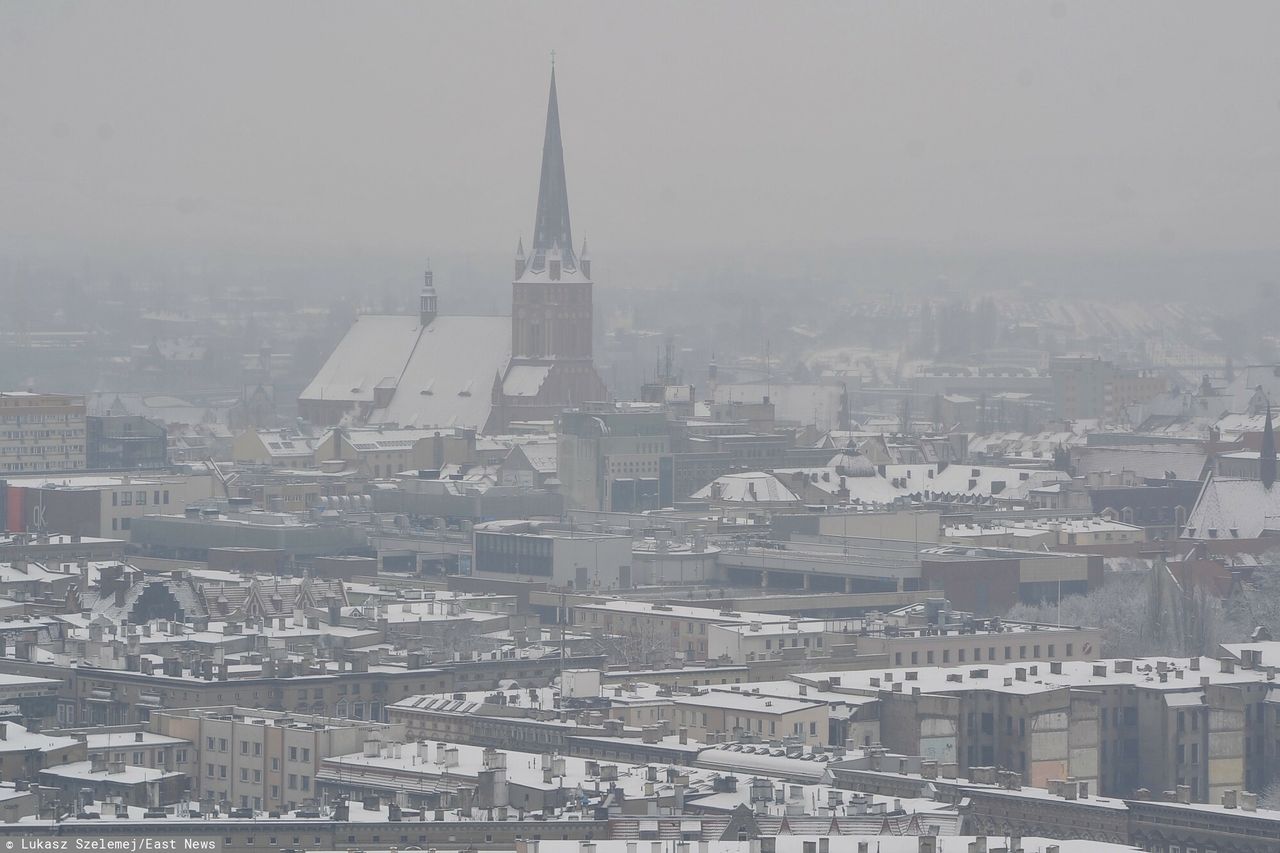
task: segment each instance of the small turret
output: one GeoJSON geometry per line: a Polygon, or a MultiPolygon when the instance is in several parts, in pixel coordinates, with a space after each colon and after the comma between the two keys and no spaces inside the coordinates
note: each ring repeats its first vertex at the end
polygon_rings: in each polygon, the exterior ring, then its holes
{"type": "Polygon", "coordinates": [[[554,245],[547,251],[546,256],[548,274],[550,281],[557,281],[561,279],[562,265],[562,256],[558,245],[554,245]]]}
{"type": "Polygon", "coordinates": [[[424,275],[424,285],[420,297],[420,320],[423,327],[427,326],[434,320],[438,313],[437,294],[433,284],[433,274],[429,266],[424,275]]]}
{"type": "Polygon", "coordinates": [[[519,241],[514,261],[514,274],[513,278],[517,280],[522,277],[527,265],[527,261],[523,246],[522,237],[519,241]]]}
{"type": "Polygon", "coordinates": [[[581,252],[578,259],[580,269],[584,278],[590,279],[591,275],[591,259],[588,250],[587,241],[584,239],[581,252]]]}

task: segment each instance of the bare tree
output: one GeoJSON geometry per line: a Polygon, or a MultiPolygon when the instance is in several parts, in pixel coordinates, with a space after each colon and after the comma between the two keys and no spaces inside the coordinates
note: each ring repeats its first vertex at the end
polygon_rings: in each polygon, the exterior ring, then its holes
{"type": "Polygon", "coordinates": [[[631,668],[652,668],[665,666],[674,660],[674,648],[669,634],[661,630],[647,621],[618,633],[603,635],[597,642],[599,651],[607,656],[609,664],[623,664],[631,668]]]}
{"type": "Polygon", "coordinates": [[[1063,597],[1061,604],[1046,602],[1036,605],[1018,604],[1008,612],[1008,619],[1078,625],[1101,628],[1103,633],[1102,657],[1130,657],[1150,655],[1216,655],[1218,644],[1243,639],[1248,633],[1230,607],[1200,587],[1187,589],[1178,584],[1161,561],[1146,572],[1111,576],[1102,587],[1087,594],[1063,597]]]}

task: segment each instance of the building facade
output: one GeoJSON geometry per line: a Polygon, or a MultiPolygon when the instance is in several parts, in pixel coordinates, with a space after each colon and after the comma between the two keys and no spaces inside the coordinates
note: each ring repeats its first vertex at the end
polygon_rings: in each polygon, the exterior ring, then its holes
{"type": "Polygon", "coordinates": [[[86,410],[84,398],[79,396],[12,391],[0,393],[0,472],[11,474],[63,471],[82,471],[87,467],[86,410]]]}

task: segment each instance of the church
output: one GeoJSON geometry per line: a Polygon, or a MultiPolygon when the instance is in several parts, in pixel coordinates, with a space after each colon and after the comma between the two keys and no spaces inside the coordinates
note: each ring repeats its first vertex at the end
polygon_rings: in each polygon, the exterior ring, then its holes
{"type": "Polygon", "coordinates": [[[426,272],[417,315],[360,315],[299,398],[299,415],[316,425],[353,424],[472,428],[491,435],[508,431],[515,422],[552,421],[566,408],[606,399],[607,391],[592,361],[593,321],[591,263],[585,244],[575,253],[572,239],[554,67],[552,71],[533,239],[526,253],[522,240],[515,256],[511,316],[459,316],[440,313],[432,273],[426,272]]]}

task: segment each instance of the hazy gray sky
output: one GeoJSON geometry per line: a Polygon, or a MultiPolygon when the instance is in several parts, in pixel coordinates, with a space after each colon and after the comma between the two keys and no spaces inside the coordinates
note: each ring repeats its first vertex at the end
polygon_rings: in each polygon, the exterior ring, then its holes
{"type": "Polygon", "coordinates": [[[422,253],[505,250],[532,229],[550,50],[555,50],[575,234],[589,238],[594,254],[641,249],[804,249],[840,246],[1058,250],[1275,248],[1280,213],[1280,2],[600,3],[71,3],[6,1],[0,11],[0,240],[37,247],[231,247],[254,250],[422,253]]]}

